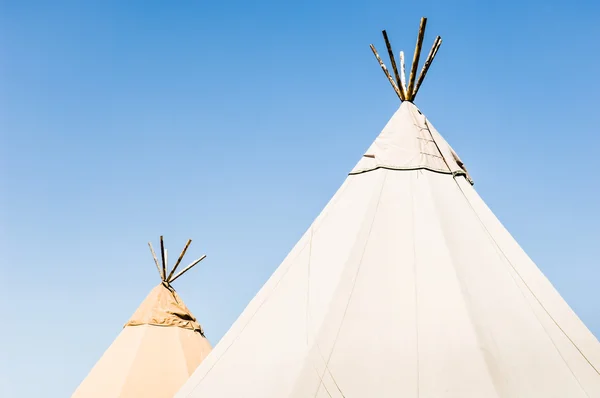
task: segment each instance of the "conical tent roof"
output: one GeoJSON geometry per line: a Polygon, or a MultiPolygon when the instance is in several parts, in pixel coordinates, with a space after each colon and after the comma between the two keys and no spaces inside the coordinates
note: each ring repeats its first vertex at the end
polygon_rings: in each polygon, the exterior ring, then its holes
{"type": "Polygon", "coordinates": [[[172,272],[167,274],[166,256],[163,256],[165,266],[164,270],[157,264],[161,278],[161,283],[153,289],[135,312],[112,344],[106,351],[74,393],[72,397],[81,398],[141,397],[148,398],[171,398],[202,361],[211,352],[211,345],[205,337],[200,325],[173,288],[170,283],[198,262],[194,262],[175,277],[171,277],[185,253],[185,248],[172,272]]]}
{"type": "MultiPolygon", "coordinates": [[[[509,398],[568,398],[600,397],[600,344],[475,192],[461,160],[411,101],[403,103],[315,221],[211,353],[175,397],[253,398],[362,397],[509,398]]],[[[399,97],[412,100],[416,91],[401,86],[403,79],[389,80],[404,89],[399,97]]]]}

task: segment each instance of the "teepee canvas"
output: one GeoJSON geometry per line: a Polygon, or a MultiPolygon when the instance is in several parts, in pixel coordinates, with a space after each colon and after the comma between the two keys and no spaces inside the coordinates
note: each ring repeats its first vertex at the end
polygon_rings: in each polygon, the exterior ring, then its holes
{"type": "MultiPolygon", "coordinates": [[[[371,47],[393,88],[403,102],[319,216],[211,353],[175,397],[212,398],[343,398],[583,398],[600,397],[600,344],[477,194],[462,160],[412,102],[442,41],[438,36],[417,80],[416,73],[426,21],[422,19],[408,85],[405,81],[403,55],[399,67],[392,58],[394,78],[371,47]]],[[[393,53],[384,31],[384,36],[391,58],[393,53]]]]}
{"type": "Polygon", "coordinates": [[[172,270],[168,272],[167,255],[161,236],[162,267],[159,263],[150,243],[149,245],[161,278],[161,283],[153,289],[135,312],[113,343],[106,351],[74,393],[73,398],[171,398],[212,349],[206,338],[200,325],[170,284],[202,260],[205,256],[195,261],[176,275],[175,272],[191,242],[189,240],[172,270]]]}

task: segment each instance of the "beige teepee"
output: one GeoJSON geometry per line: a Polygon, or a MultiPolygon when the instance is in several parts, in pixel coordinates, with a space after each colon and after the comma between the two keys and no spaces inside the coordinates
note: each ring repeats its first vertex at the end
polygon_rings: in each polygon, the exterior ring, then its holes
{"type": "MultiPolygon", "coordinates": [[[[600,397],[600,344],[475,192],[462,161],[424,115],[412,102],[442,41],[438,36],[417,80],[416,73],[425,25],[423,19],[407,86],[401,74],[404,68],[401,55],[400,74],[392,58],[393,78],[372,48],[402,104],[316,220],[211,353],[177,394],[176,398],[309,398],[585,398],[600,397]]],[[[392,50],[384,33],[390,55],[392,50]]]]}
{"type": "Polygon", "coordinates": [[[211,350],[210,344],[206,338],[200,325],[170,284],[203,259],[204,255],[174,276],[176,270],[191,242],[188,241],[172,270],[168,273],[167,254],[161,237],[162,266],[160,265],[150,243],[149,245],[161,278],[161,283],[153,289],[132,316],[116,339],[103,355],[73,394],[74,398],[171,398],[211,350]]]}

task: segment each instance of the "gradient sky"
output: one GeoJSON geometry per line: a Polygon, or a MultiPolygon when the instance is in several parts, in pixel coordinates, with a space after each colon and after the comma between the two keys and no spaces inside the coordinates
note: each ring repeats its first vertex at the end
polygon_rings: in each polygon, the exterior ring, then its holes
{"type": "Polygon", "coordinates": [[[600,337],[600,184],[597,169],[600,140],[600,50],[600,6],[597,1],[422,1],[412,4],[395,1],[306,1],[301,2],[233,1],[194,2],[122,1],[0,1],[0,222],[2,330],[0,334],[0,397],[69,397],[158,279],[146,242],[164,235],[173,259],[188,238],[194,239],[187,260],[207,253],[206,261],[174,284],[215,344],[305,231],[398,106],[398,101],[368,47],[371,42],[384,51],[380,30],[387,29],[396,51],[412,52],[421,15],[430,18],[424,44],[428,50],[437,33],[445,39],[416,102],[465,161],[479,193],[588,326],[600,337]]]}

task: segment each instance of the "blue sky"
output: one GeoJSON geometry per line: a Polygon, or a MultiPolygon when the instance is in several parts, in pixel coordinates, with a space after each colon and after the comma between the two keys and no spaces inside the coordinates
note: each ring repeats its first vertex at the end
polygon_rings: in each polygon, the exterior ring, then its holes
{"type": "Polygon", "coordinates": [[[600,141],[599,19],[600,7],[595,1],[508,1],[493,3],[477,1],[423,1],[412,4],[393,1],[318,1],[295,2],[177,2],[141,1],[53,2],[5,1],[0,4],[0,233],[3,331],[0,336],[0,395],[4,397],[68,397],[118,333],[121,327],[158,279],[146,242],[163,234],[173,258],[188,238],[194,239],[187,260],[205,253],[209,257],[175,286],[215,344],[316,216],[399,104],[368,47],[372,42],[383,52],[380,30],[387,29],[396,51],[412,52],[420,16],[430,18],[425,39],[427,50],[438,33],[445,39],[416,102],[465,161],[480,194],[588,326],[600,337],[600,186],[596,162],[600,141]]]}

